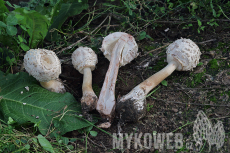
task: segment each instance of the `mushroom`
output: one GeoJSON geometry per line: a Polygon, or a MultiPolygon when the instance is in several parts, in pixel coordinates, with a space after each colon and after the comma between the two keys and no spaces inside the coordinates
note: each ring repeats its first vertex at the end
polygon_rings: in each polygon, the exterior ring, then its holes
{"type": "Polygon", "coordinates": [[[98,99],[92,88],[92,75],[91,70],[92,72],[95,68],[95,64],[96,65],[98,61],[97,56],[94,51],[90,48],[86,47],[79,47],[73,52],[72,57],[72,63],[75,69],[77,69],[80,73],[84,75],[83,80],[82,89],[83,95],[81,99],[82,110],[84,115],[87,115],[89,111],[95,109],[96,105],[98,99]]]}
{"type": "Polygon", "coordinates": [[[60,81],[59,76],[61,73],[61,65],[60,61],[54,52],[50,50],[42,49],[29,49],[31,50],[27,51],[24,57],[24,66],[27,72],[35,78],[40,82],[41,86],[53,92],[62,93],[66,92],[63,83],[60,81]]]}
{"type": "Polygon", "coordinates": [[[105,37],[102,43],[102,47],[101,50],[103,52],[105,57],[109,60],[110,60],[110,64],[107,72],[105,78],[100,94],[99,99],[97,103],[96,109],[100,114],[104,121],[105,122],[101,124],[97,127],[105,128],[109,128],[111,125],[112,120],[114,116],[115,110],[115,84],[117,79],[118,71],[119,67],[125,65],[130,62],[136,57],[138,56],[138,47],[133,36],[123,32],[115,32],[105,37]]]}
{"type": "Polygon", "coordinates": [[[143,117],[145,115],[146,111],[146,97],[149,92],[167,77],[172,73],[175,69],[179,71],[186,71],[191,70],[196,67],[199,61],[201,53],[198,46],[192,41],[190,39],[186,39],[180,38],[182,39],[177,40],[168,46],[166,53],[167,53],[167,59],[168,65],[164,68],[144,81],[138,85],[127,94],[118,99],[116,110],[120,116],[120,123],[130,122],[133,121],[137,121],[143,117]]]}

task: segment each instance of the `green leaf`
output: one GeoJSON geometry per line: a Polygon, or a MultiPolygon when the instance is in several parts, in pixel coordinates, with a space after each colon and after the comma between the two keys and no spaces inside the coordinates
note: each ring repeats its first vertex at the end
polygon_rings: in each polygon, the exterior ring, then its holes
{"type": "Polygon", "coordinates": [[[90,134],[94,137],[96,137],[98,133],[99,132],[94,131],[90,131],[90,134]]]}
{"type": "Polygon", "coordinates": [[[28,74],[29,73],[22,72],[15,74],[10,74],[6,75],[0,71],[0,114],[4,114],[4,120],[7,121],[8,117],[12,117],[18,124],[31,123],[37,123],[41,120],[38,126],[39,131],[44,135],[52,131],[51,135],[57,133],[62,135],[67,132],[84,128],[92,125],[94,123],[90,123],[77,115],[81,113],[81,104],[75,100],[75,98],[69,93],[62,94],[58,93],[51,92],[41,87],[37,80],[28,74]],[[29,91],[24,88],[29,86],[29,91]]]}
{"type": "Polygon", "coordinates": [[[67,147],[71,150],[73,150],[75,148],[71,145],[67,145],[67,147]]]}
{"type": "Polygon", "coordinates": [[[6,31],[8,35],[13,36],[17,34],[17,28],[13,26],[7,26],[6,31]]]}
{"type": "Polygon", "coordinates": [[[81,13],[82,11],[83,10],[88,8],[88,0],[82,0],[82,2],[75,1],[71,3],[65,3],[61,4],[61,8],[57,16],[53,17],[52,22],[53,20],[53,22],[49,29],[49,33],[48,33],[46,38],[49,40],[53,40],[53,41],[57,40],[57,36],[58,34],[56,30],[54,29],[60,29],[62,25],[66,20],[68,17],[76,15],[81,13]]]}
{"type": "Polygon", "coordinates": [[[6,59],[11,67],[13,64],[14,63],[16,63],[15,58],[11,58],[8,56],[7,55],[6,59]]]}
{"type": "Polygon", "coordinates": [[[28,51],[30,48],[26,45],[23,43],[21,43],[20,46],[24,51],[28,51]]]}
{"type": "Polygon", "coordinates": [[[9,12],[9,11],[5,5],[5,2],[2,0],[0,0],[0,20],[4,20],[3,19],[1,16],[3,13],[8,12],[9,12]]]}
{"type": "Polygon", "coordinates": [[[8,25],[17,25],[18,23],[18,19],[13,15],[9,15],[6,19],[7,26],[8,25]]]}
{"type": "Polygon", "coordinates": [[[18,38],[20,42],[20,43],[25,42],[27,41],[22,37],[19,35],[18,34],[18,38]]]}
{"type": "Polygon", "coordinates": [[[27,11],[26,9],[22,8],[18,8],[13,11],[17,14],[18,13],[22,16],[24,16],[24,19],[20,18],[21,21],[19,21],[20,26],[24,26],[20,28],[24,29],[24,27],[28,28],[27,29],[27,33],[28,33],[30,37],[29,40],[29,44],[30,48],[36,48],[39,42],[43,40],[45,37],[48,31],[48,19],[43,15],[35,11],[27,11]]]}
{"type": "Polygon", "coordinates": [[[62,137],[63,142],[66,146],[69,142],[69,138],[65,137],[62,137]]]}
{"type": "Polygon", "coordinates": [[[37,137],[38,140],[40,144],[43,148],[43,149],[52,153],[54,153],[54,150],[52,146],[48,140],[46,138],[39,134],[37,137]]]}
{"type": "Polygon", "coordinates": [[[16,17],[18,21],[22,21],[24,18],[25,17],[19,14],[15,14],[15,18],[16,17]]]}
{"type": "Polygon", "coordinates": [[[4,22],[0,21],[0,27],[2,27],[6,28],[6,26],[7,26],[4,22]]]}
{"type": "Polygon", "coordinates": [[[216,17],[216,11],[214,9],[213,5],[212,0],[210,2],[210,6],[213,12],[213,16],[216,17]]]}
{"type": "Polygon", "coordinates": [[[200,63],[196,65],[199,66],[203,65],[203,63],[202,62],[198,62],[200,63]]]}
{"type": "Polygon", "coordinates": [[[160,7],[161,12],[164,13],[165,13],[165,7],[160,7]]]}
{"type": "Polygon", "coordinates": [[[13,7],[9,1],[6,1],[7,5],[11,7],[13,7]]]}
{"type": "Polygon", "coordinates": [[[5,1],[4,0],[0,0],[0,15],[2,13],[9,12],[9,11],[5,5],[5,1]]]}
{"type": "Polygon", "coordinates": [[[199,27],[200,26],[202,25],[202,22],[198,19],[197,19],[199,27]]]}
{"type": "Polygon", "coordinates": [[[132,10],[130,8],[129,10],[129,15],[132,16],[133,14],[132,10]]]}
{"type": "MultiPolygon", "coordinates": [[[[0,65],[2,65],[2,66],[9,63],[10,62],[6,60],[8,59],[9,60],[12,58],[14,58],[14,54],[12,53],[13,52],[8,49],[4,47],[5,48],[0,48],[0,65]]],[[[1,113],[0,111],[0,115],[1,117],[1,113]]]]}
{"type": "Polygon", "coordinates": [[[12,124],[17,123],[10,117],[9,116],[7,124],[12,124]]]}
{"type": "Polygon", "coordinates": [[[23,147],[28,150],[30,149],[30,146],[31,145],[27,144],[23,147]]]}
{"type": "Polygon", "coordinates": [[[41,122],[41,120],[39,121],[33,125],[35,126],[33,127],[38,127],[41,122]]]}
{"type": "MultiPolygon", "coordinates": [[[[11,50],[17,51],[18,49],[18,44],[16,40],[11,36],[7,35],[0,35],[0,41],[3,46],[9,48],[11,50]]],[[[1,59],[0,60],[0,65],[1,63],[1,59]]],[[[1,54],[0,57],[1,58],[1,54]]]]}
{"type": "Polygon", "coordinates": [[[145,38],[146,37],[146,33],[147,32],[144,31],[140,32],[139,36],[136,38],[139,40],[141,40],[145,38]]]}
{"type": "Polygon", "coordinates": [[[161,83],[162,85],[167,86],[167,81],[163,80],[161,83]]]}

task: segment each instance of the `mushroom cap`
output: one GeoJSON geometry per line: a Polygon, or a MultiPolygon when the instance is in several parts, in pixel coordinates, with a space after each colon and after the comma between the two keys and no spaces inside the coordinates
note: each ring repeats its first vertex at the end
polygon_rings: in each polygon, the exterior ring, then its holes
{"type": "Polygon", "coordinates": [[[29,49],[31,50],[27,51],[24,57],[24,66],[27,72],[39,81],[42,82],[47,82],[51,80],[57,79],[61,73],[61,64],[59,59],[53,51],[44,49],[29,49]]]}
{"type": "Polygon", "coordinates": [[[92,68],[91,69],[92,72],[95,68],[95,64],[96,65],[98,61],[97,56],[93,50],[91,48],[87,47],[80,47],[78,48],[73,52],[72,57],[72,63],[75,69],[77,69],[82,75],[83,73],[83,69],[86,67],[92,68]]]}
{"type": "Polygon", "coordinates": [[[121,57],[119,66],[123,66],[130,62],[140,54],[137,53],[138,49],[138,46],[134,38],[134,37],[129,34],[122,32],[116,32],[111,34],[110,34],[104,38],[103,42],[102,43],[101,51],[103,52],[105,57],[110,61],[112,54],[113,49],[119,38],[124,37],[128,37],[127,42],[125,45],[121,54],[121,57]]]}
{"type": "Polygon", "coordinates": [[[170,61],[174,60],[175,61],[178,63],[178,68],[177,66],[176,70],[181,71],[186,71],[191,70],[196,67],[199,62],[200,57],[201,53],[199,48],[193,41],[189,39],[184,39],[182,38],[175,41],[167,47],[167,52],[166,50],[167,56],[167,62],[170,63],[170,61]]]}

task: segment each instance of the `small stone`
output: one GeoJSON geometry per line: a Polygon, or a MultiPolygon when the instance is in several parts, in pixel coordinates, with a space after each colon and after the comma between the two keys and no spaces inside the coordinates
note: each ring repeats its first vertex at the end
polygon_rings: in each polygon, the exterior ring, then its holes
{"type": "Polygon", "coordinates": [[[171,109],[175,112],[178,112],[178,109],[177,108],[173,108],[171,109]]]}
{"type": "Polygon", "coordinates": [[[168,28],[163,31],[167,32],[169,31],[169,28],[168,28]]]}

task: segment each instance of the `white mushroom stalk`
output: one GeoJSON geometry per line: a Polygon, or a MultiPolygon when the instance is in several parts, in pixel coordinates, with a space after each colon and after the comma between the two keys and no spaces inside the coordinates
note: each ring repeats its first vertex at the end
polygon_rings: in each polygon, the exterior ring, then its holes
{"type": "Polygon", "coordinates": [[[189,39],[182,39],[184,38],[177,40],[168,46],[167,51],[167,59],[168,65],[164,68],[144,81],[138,85],[126,95],[125,95],[118,99],[118,102],[116,107],[116,111],[119,113],[120,117],[120,121],[121,123],[133,121],[137,121],[145,115],[146,111],[146,97],[149,92],[172,73],[174,70],[183,71],[187,71],[191,70],[196,67],[196,66],[199,62],[200,57],[201,53],[198,46],[192,41],[189,39]]]}
{"type": "Polygon", "coordinates": [[[80,47],[74,51],[72,55],[72,62],[74,66],[74,68],[78,70],[80,73],[84,75],[83,80],[82,89],[83,95],[81,99],[82,110],[84,115],[88,115],[88,112],[95,109],[96,105],[98,99],[92,88],[92,72],[95,68],[95,64],[96,65],[98,61],[97,56],[94,51],[90,48],[86,47],[80,47]]]}
{"type": "Polygon", "coordinates": [[[62,82],[60,81],[59,76],[61,73],[61,65],[60,61],[54,52],[49,50],[43,49],[31,49],[25,54],[24,59],[24,66],[27,72],[39,81],[41,85],[42,86],[47,89],[53,92],[62,93],[66,92],[65,88],[62,82]]]}
{"type": "Polygon", "coordinates": [[[105,37],[102,44],[102,48],[101,49],[104,54],[106,58],[110,60],[110,64],[100,93],[99,99],[97,103],[96,110],[100,113],[102,118],[104,119],[104,123],[103,123],[98,127],[105,128],[109,128],[113,119],[115,110],[115,86],[117,78],[118,72],[120,66],[123,66],[130,62],[135,58],[138,56],[138,47],[135,41],[134,37],[126,33],[120,32],[115,32],[105,37]]]}

